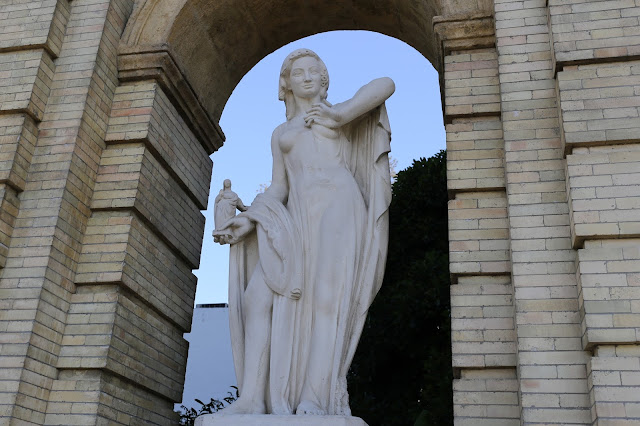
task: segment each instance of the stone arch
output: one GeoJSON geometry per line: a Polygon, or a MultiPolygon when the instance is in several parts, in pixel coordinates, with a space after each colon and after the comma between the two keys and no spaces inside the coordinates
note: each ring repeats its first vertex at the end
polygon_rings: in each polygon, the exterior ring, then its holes
{"type": "Polygon", "coordinates": [[[187,86],[196,98],[188,102],[195,106],[195,99],[213,123],[217,123],[227,100],[238,82],[261,59],[285,44],[309,35],[334,30],[367,30],[381,33],[406,42],[426,57],[438,71],[442,71],[442,40],[434,32],[434,17],[446,14],[476,13],[488,8],[487,0],[461,1],[432,0],[418,1],[396,0],[376,0],[298,2],[291,0],[244,0],[240,2],[228,0],[140,0],[128,23],[120,43],[120,78],[124,80],[141,78],[157,71],[157,61],[164,56],[165,67],[170,61],[174,76],[181,81],[173,84],[187,86]]]}
{"type": "MultiPolygon", "coordinates": [[[[492,58],[496,55],[493,33],[492,0],[317,0],[312,2],[296,0],[140,0],[127,24],[118,49],[118,75],[121,85],[116,91],[112,115],[119,124],[121,115],[133,114],[126,109],[143,98],[153,98],[152,109],[160,114],[169,111],[167,119],[179,115],[183,125],[168,135],[169,143],[193,152],[194,156],[205,158],[222,145],[224,135],[218,124],[223,108],[236,85],[248,71],[264,57],[287,43],[312,34],[334,30],[365,30],[377,32],[396,38],[412,46],[431,62],[444,83],[446,55],[453,51],[488,50],[479,54],[492,58]],[[184,143],[176,134],[191,135],[184,143]]],[[[206,194],[195,192],[195,180],[205,181],[208,189],[211,164],[201,169],[198,164],[183,161],[177,166],[172,164],[171,153],[161,153],[156,134],[150,129],[144,136],[145,149],[151,152],[150,157],[161,156],[161,162],[182,181],[185,197],[195,198],[206,206],[206,194]]],[[[477,115],[492,116],[492,127],[500,110],[494,96],[488,104],[480,98],[470,98],[455,102],[452,108],[445,108],[445,123],[455,119],[473,121],[477,115]]],[[[137,120],[107,135],[113,148],[129,141],[140,142],[137,120]],[[125,129],[128,125],[131,129],[131,138],[125,129]]],[[[452,186],[452,191],[486,191],[499,185],[489,179],[461,180],[463,187],[452,186]]],[[[172,210],[180,212],[190,210],[195,217],[196,206],[181,206],[172,210]]],[[[169,199],[156,202],[155,209],[162,204],[178,203],[169,199]]],[[[189,248],[200,250],[198,242],[193,242],[189,248]]],[[[500,165],[489,173],[503,173],[500,165]]],[[[197,228],[193,233],[202,235],[203,228],[197,228]]],[[[470,67],[475,57],[463,65],[470,67]]],[[[157,125],[150,120],[147,129],[157,125]]],[[[196,292],[194,284],[188,291],[196,292]]],[[[494,81],[490,91],[496,91],[494,81]]],[[[498,63],[489,61],[492,68],[498,63]]],[[[502,154],[496,150],[496,158],[502,154]]]]}
{"type": "Polygon", "coordinates": [[[127,47],[121,51],[143,46],[166,50],[179,65],[202,105],[214,120],[218,120],[226,102],[236,84],[261,59],[283,45],[309,35],[332,30],[368,30],[382,33],[403,40],[418,50],[439,69],[441,64],[431,22],[441,9],[440,1],[411,2],[402,0],[372,1],[368,0],[297,2],[289,0],[258,1],[246,0],[241,2],[226,0],[221,1],[199,0],[148,0],[140,5],[128,25],[122,41],[127,47]]]}

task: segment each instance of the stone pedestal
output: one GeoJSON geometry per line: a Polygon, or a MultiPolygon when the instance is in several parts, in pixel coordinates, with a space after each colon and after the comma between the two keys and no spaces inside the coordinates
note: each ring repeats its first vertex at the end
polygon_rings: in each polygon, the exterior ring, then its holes
{"type": "Polygon", "coordinates": [[[195,422],[195,426],[368,426],[361,418],[348,416],[300,416],[292,415],[288,416],[270,415],[230,415],[212,414],[198,417],[195,422]]]}

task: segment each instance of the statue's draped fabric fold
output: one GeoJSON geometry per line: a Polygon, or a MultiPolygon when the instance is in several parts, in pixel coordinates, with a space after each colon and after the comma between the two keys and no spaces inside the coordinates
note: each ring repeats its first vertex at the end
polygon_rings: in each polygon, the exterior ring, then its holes
{"type": "MultiPolygon", "coordinates": [[[[285,168],[288,176],[289,194],[286,206],[266,195],[258,196],[247,212],[241,213],[256,223],[256,230],[241,242],[231,246],[229,299],[232,346],[238,385],[242,384],[244,347],[243,296],[252,274],[260,273],[274,294],[270,343],[270,365],[266,391],[268,409],[291,413],[299,404],[308,366],[314,311],[317,304],[313,296],[315,286],[328,285],[337,286],[335,329],[331,331],[335,343],[332,352],[333,367],[325,384],[314,390],[318,403],[328,414],[350,415],[346,382],[346,375],[356,349],[368,309],[381,285],[386,260],[388,236],[388,209],[391,199],[388,153],[390,149],[390,129],[384,104],[342,129],[338,154],[344,167],[326,182],[294,177],[311,173],[285,157],[285,168]],[[299,301],[292,297],[292,291],[300,289],[301,295],[299,301]]],[[[314,133],[317,144],[324,143],[322,135],[314,133]]]]}

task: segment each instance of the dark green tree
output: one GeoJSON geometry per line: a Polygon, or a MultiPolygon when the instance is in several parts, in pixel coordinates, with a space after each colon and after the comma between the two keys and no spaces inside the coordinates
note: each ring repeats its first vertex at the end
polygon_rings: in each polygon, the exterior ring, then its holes
{"type": "Polygon", "coordinates": [[[453,424],[451,379],[450,316],[448,256],[446,166],[446,152],[442,151],[428,159],[415,160],[412,166],[399,172],[393,187],[393,197],[390,209],[390,237],[386,271],[382,288],[370,309],[361,340],[348,377],[352,411],[354,415],[361,417],[371,426],[444,425],[453,424]]]}

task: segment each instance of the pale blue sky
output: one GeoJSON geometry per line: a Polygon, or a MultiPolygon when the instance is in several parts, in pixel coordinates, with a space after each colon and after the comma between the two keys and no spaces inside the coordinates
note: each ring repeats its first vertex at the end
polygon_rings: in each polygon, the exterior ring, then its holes
{"type": "Polygon", "coordinates": [[[214,163],[209,208],[205,213],[206,225],[200,269],[194,272],[198,277],[196,304],[227,302],[228,268],[229,247],[213,244],[213,201],[225,178],[231,179],[233,189],[247,205],[251,203],[261,185],[271,180],[271,162],[270,141],[272,130],[285,120],[284,102],[278,101],[278,78],[283,59],[293,50],[303,47],[314,50],[324,61],[329,71],[330,83],[328,101],[338,103],[352,96],[361,86],[378,77],[389,76],[396,82],[396,93],[386,102],[392,130],[391,154],[398,162],[398,171],[410,166],[413,160],[420,157],[428,157],[445,148],[445,138],[437,73],[425,57],[404,42],[376,33],[361,31],[336,31],[311,36],[286,45],[264,58],[238,84],[223,111],[220,124],[226,136],[225,145],[211,157],[214,163]]]}

